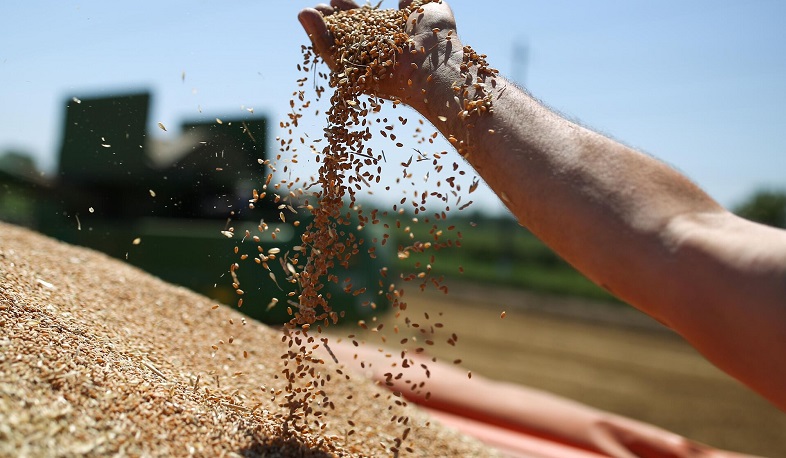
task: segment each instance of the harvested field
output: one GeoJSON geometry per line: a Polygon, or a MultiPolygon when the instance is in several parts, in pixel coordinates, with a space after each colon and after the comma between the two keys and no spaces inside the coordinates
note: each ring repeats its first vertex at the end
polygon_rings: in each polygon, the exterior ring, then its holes
{"type": "Polygon", "coordinates": [[[325,430],[293,431],[282,426],[288,411],[278,406],[286,383],[281,374],[286,347],[278,331],[244,319],[242,315],[182,288],[176,287],[96,252],[63,244],[24,229],[0,223],[0,367],[0,456],[91,456],[106,455],[159,456],[385,456],[406,427],[413,429],[400,448],[412,447],[414,456],[488,456],[493,453],[473,440],[433,423],[423,413],[369,382],[341,377],[332,361],[325,362],[324,371],[333,375],[324,388],[335,407],[322,422],[325,430]],[[389,421],[393,417],[407,418],[408,425],[389,421]]]}
{"type": "Polygon", "coordinates": [[[414,316],[444,312],[442,320],[447,328],[462,337],[456,348],[446,345],[430,347],[430,353],[445,360],[461,358],[466,368],[492,378],[540,389],[599,408],[659,426],[694,440],[719,448],[769,457],[786,457],[786,414],[743,385],[715,367],[678,336],[645,315],[618,304],[606,305],[579,299],[542,296],[519,291],[451,281],[449,293],[408,294],[408,313],[414,316]],[[499,318],[502,310],[507,312],[504,319],[499,318]]]}

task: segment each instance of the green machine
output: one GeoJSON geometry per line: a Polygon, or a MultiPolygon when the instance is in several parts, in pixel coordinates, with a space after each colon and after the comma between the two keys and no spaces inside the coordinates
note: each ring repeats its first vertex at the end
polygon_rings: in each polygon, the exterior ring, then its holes
{"type": "MultiPolygon", "coordinates": [[[[268,262],[265,267],[252,261],[261,250],[277,249],[281,258],[299,247],[302,233],[310,221],[307,211],[290,202],[297,215],[285,210],[290,220],[300,220],[300,226],[280,221],[281,202],[274,202],[272,193],[249,208],[253,189],[261,189],[268,171],[261,162],[266,159],[267,120],[259,115],[183,122],[179,134],[169,127],[154,139],[147,130],[161,127],[147,125],[151,94],[145,92],[90,98],[72,98],[67,102],[65,127],[60,155],[58,178],[50,195],[38,205],[38,230],[64,241],[96,249],[126,261],[167,281],[189,288],[233,307],[243,298],[240,310],[251,317],[270,324],[288,321],[287,307],[296,302],[297,285],[284,281],[291,274],[285,262],[268,262]],[[234,283],[239,281],[243,296],[237,294],[234,283]],[[260,233],[259,226],[266,225],[268,230],[260,233]],[[235,262],[239,269],[230,269],[235,262]]],[[[390,254],[378,248],[373,258],[361,249],[348,270],[334,273],[341,278],[350,278],[353,285],[368,285],[365,293],[356,296],[345,292],[340,285],[327,285],[324,292],[330,295],[332,309],[345,313],[349,322],[367,317],[389,307],[389,301],[378,289],[379,271],[389,260],[390,254]]],[[[370,240],[376,236],[372,227],[365,227],[361,237],[370,240]]],[[[345,229],[357,233],[356,224],[345,229]]]]}

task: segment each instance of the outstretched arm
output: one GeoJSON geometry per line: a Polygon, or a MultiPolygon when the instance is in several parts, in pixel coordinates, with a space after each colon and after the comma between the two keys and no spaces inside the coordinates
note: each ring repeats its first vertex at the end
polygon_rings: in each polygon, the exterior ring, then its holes
{"type": "MultiPolygon", "coordinates": [[[[397,366],[390,354],[373,349],[366,345],[355,346],[347,342],[330,342],[332,355],[350,370],[402,394],[406,398],[431,410],[432,415],[442,413],[441,419],[451,420],[456,416],[493,427],[501,427],[503,431],[513,434],[522,433],[612,457],[741,458],[745,455],[714,449],[654,426],[642,423],[534,389],[489,379],[476,375],[469,379],[464,371],[449,363],[433,360],[424,354],[408,353],[409,367],[397,366]],[[405,374],[399,378],[387,378],[392,370],[405,374]],[[413,388],[424,384],[431,396],[413,388]],[[428,366],[429,376],[425,374],[421,364],[428,366]]],[[[495,435],[484,437],[483,431],[470,427],[470,434],[494,444],[495,435]]],[[[461,423],[447,424],[461,428],[461,423]]],[[[323,351],[323,358],[332,357],[323,351]]]]}
{"type": "MultiPolygon", "coordinates": [[[[719,367],[753,388],[780,407],[786,409],[786,270],[786,232],[746,221],[725,210],[685,177],[663,163],[561,117],[502,77],[478,79],[475,66],[461,72],[464,50],[457,37],[452,13],[445,3],[427,3],[422,15],[413,13],[414,25],[407,21],[414,48],[426,50],[413,58],[418,70],[400,69],[380,94],[401,99],[421,113],[451,140],[522,224],[593,281],[675,330],[719,367]],[[463,102],[453,89],[469,80],[490,95],[491,111],[462,118],[463,102]]],[[[330,39],[317,10],[302,11],[300,19],[320,52],[329,53],[330,39]]],[[[349,2],[334,2],[343,9],[349,2]]]]}

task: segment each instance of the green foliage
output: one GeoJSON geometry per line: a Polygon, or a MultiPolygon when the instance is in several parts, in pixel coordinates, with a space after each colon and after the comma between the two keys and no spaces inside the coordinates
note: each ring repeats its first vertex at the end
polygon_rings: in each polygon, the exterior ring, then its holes
{"type": "Polygon", "coordinates": [[[0,154],[0,171],[4,171],[20,177],[30,177],[38,175],[38,171],[34,159],[31,154],[23,151],[15,150],[7,150],[0,154]]]}
{"type": "Polygon", "coordinates": [[[744,218],[775,227],[786,228],[786,192],[782,191],[764,190],[760,190],[755,193],[745,202],[735,209],[735,213],[744,218]]]}
{"type": "Polygon", "coordinates": [[[452,217],[446,221],[433,222],[423,224],[423,217],[418,224],[411,223],[411,217],[400,216],[401,230],[393,230],[396,226],[394,218],[387,221],[391,228],[391,242],[398,246],[410,246],[414,241],[435,242],[434,231],[442,229],[441,241],[452,240],[451,246],[428,250],[423,253],[413,253],[406,259],[398,260],[396,268],[406,274],[421,271],[430,264],[432,276],[452,278],[486,284],[512,287],[553,294],[575,296],[600,300],[615,300],[610,294],[587,279],[545,245],[532,234],[509,217],[490,218],[475,214],[470,216],[452,217]]]}

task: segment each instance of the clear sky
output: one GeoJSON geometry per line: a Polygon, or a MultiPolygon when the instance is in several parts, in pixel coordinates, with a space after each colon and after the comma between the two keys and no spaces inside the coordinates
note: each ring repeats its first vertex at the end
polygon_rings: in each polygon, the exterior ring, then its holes
{"type": "MultiPolygon", "coordinates": [[[[680,169],[725,205],[734,205],[760,186],[786,188],[786,10],[785,1],[667,0],[656,2],[632,1],[484,1],[452,0],[462,41],[487,55],[492,66],[526,86],[536,97],[573,119],[657,157],[680,169]],[[516,60],[516,48],[526,47],[527,61],[516,60]]],[[[113,2],[102,0],[1,2],[0,13],[0,151],[13,148],[32,152],[43,170],[53,171],[60,140],[66,99],[140,89],[151,89],[155,97],[149,122],[175,126],[184,118],[240,115],[248,106],[271,117],[273,126],[286,114],[301,58],[300,46],[308,41],[295,18],[298,10],[312,4],[302,0],[209,2],[196,0],[113,2]]],[[[475,195],[488,210],[501,208],[486,190],[475,195]]],[[[382,7],[395,7],[395,1],[385,0],[382,7]]],[[[312,127],[318,132],[322,121],[315,119],[312,127]]],[[[176,135],[152,129],[156,136],[176,135]]]]}

